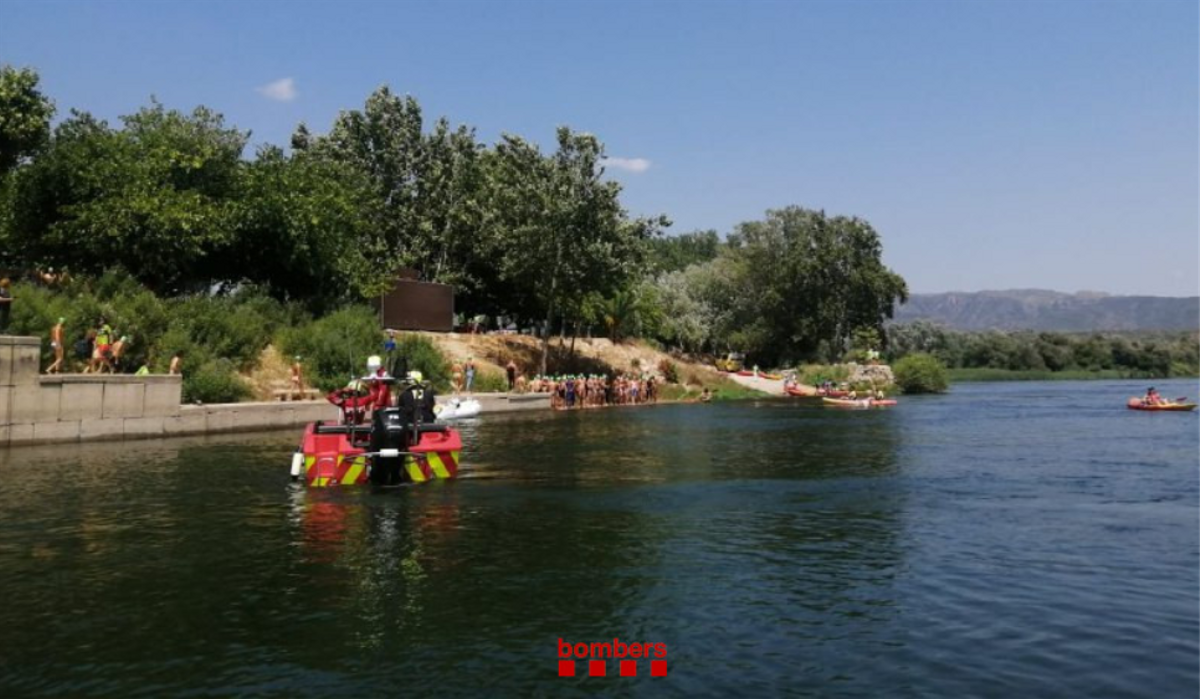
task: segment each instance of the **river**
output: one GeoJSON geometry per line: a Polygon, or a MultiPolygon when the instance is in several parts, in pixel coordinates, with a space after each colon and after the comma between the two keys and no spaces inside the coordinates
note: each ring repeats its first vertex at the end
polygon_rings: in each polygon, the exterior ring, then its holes
{"type": "MultiPolygon", "coordinates": [[[[838,411],[788,399],[602,410],[580,414],[496,415],[465,425],[461,479],[393,490],[305,490],[285,476],[297,432],[0,450],[0,696],[395,696],[413,691],[439,696],[705,695],[886,696],[1195,697],[1200,689],[1200,559],[1197,415],[1128,412],[1123,402],[1146,386],[1128,382],[960,384],[945,396],[907,397],[889,411],[838,411]],[[590,643],[665,643],[667,677],[650,677],[649,662],[639,660],[637,677],[597,676],[558,677],[558,642],[590,643]]],[[[1197,395],[1195,381],[1160,381],[1163,396],[1197,395]]]]}

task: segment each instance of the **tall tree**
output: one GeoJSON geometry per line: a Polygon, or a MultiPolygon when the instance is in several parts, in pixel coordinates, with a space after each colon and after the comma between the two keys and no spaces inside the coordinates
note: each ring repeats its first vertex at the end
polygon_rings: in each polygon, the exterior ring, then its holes
{"type": "Polygon", "coordinates": [[[50,135],[50,122],[55,110],[53,102],[38,90],[39,75],[30,68],[19,69],[4,64],[0,69],[0,177],[4,176],[22,161],[42,148],[48,143],[50,135]]]}
{"type": "Polygon", "coordinates": [[[370,225],[377,203],[368,184],[357,170],[298,150],[291,158],[275,147],[261,148],[254,161],[244,164],[236,199],[235,237],[227,252],[221,254],[227,278],[261,283],[282,299],[307,300],[314,310],[323,310],[350,299],[361,298],[382,283],[391,282],[391,268],[381,268],[370,263],[382,246],[370,225]]]}
{"type": "Polygon", "coordinates": [[[559,311],[578,310],[592,292],[608,297],[641,270],[647,240],[668,224],[665,218],[628,219],[619,202],[620,185],[603,179],[603,147],[597,138],[562,127],[557,130],[558,148],[552,156],[543,157],[536,146],[514,136],[505,136],[496,147],[489,177],[489,241],[503,278],[513,291],[511,299],[525,318],[544,318],[541,370],[546,370],[550,326],[559,311]]]}
{"type": "Polygon", "coordinates": [[[123,266],[146,285],[163,292],[202,287],[213,278],[224,278],[213,253],[230,243],[233,232],[231,198],[235,192],[247,133],[225,126],[222,116],[201,106],[187,114],[155,104],[123,118],[124,128],[116,131],[86,114],[76,113],[56,129],[53,142],[44,156],[18,173],[14,204],[14,237],[23,242],[36,262],[66,266],[77,271],[98,272],[112,266],[123,266]]]}

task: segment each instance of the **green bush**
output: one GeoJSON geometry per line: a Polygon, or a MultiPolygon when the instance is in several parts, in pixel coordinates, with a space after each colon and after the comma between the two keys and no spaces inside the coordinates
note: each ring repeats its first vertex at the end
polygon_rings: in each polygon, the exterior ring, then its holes
{"type": "Polygon", "coordinates": [[[222,403],[238,402],[251,396],[251,390],[236,373],[236,368],[231,361],[219,359],[202,364],[196,371],[184,371],[183,386],[183,402],[222,403]]]}
{"type": "Polygon", "coordinates": [[[479,367],[478,366],[473,385],[472,392],[507,392],[508,388],[507,377],[504,372],[489,371],[479,367]]]}
{"type": "Polygon", "coordinates": [[[676,384],[679,383],[679,373],[677,365],[673,362],[665,358],[660,360],[658,368],[664,379],[668,383],[676,384]]]}
{"type": "Polygon", "coordinates": [[[906,394],[927,393],[941,393],[948,389],[947,371],[943,364],[934,356],[922,353],[916,353],[907,356],[899,360],[893,367],[893,371],[897,384],[906,394]]]}
{"type": "MultiPolygon", "coordinates": [[[[416,370],[421,372],[425,381],[430,382],[437,392],[446,392],[451,390],[451,365],[434,343],[428,338],[413,334],[406,334],[397,337],[397,350],[398,364],[410,371],[416,370]]],[[[486,380],[483,372],[477,371],[474,386],[475,390],[487,390],[483,387],[486,380]]],[[[506,379],[503,387],[507,389],[506,379]]]]}
{"type": "Polygon", "coordinates": [[[343,386],[352,378],[360,377],[366,372],[366,357],[382,354],[382,335],[375,312],[366,307],[348,307],[309,323],[286,328],[280,333],[279,344],[288,358],[299,355],[305,368],[307,381],[326,392],[343,386]]]}
{"type": "Polygon", "coordinates": [[[847,379],[849,375],[849,366],[838,364],[833,365],[817,364],[808,364],[800,367],[797,373],[797,381],[802,384],[817,386],[826,380],[838,383],[847,379]]]}

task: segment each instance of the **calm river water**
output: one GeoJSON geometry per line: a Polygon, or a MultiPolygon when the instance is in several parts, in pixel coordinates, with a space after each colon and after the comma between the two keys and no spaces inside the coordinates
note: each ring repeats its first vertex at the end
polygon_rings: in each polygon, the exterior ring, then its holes
{"type": "MultiPolygon", "coordinates": [[[[191,440],[14,449],[0,457],[0,696],[394,696],[415,691],[437,696],[722,695],[1085,697],[1196,697],[1199,690],[1198,415],[1132,413],[1123,402],[1146,386],[1127,382],[960,384],[947,396],[904,398],[894,411],[840,412],[785,400],[485,418],[466,427],[462,479],[394,490],[304,490],[285,476],[297,432],[191,440]],[[584,677],[558,677],[557,641],[596,642],[666,643],[668,676],[650,677],[649,662],[639,660],[638,677],[584,677]]],[[[1158,382],[1164,396],[1197,395],[1196,382],[1158,382]]]]}

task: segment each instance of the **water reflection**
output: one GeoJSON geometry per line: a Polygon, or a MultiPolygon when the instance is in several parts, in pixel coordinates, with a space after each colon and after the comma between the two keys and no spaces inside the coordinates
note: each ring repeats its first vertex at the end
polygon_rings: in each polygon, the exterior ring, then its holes
{"type": "Polygon", "coordinates": [[[1196,692],[1196,424],[1128,417],[1101,387],[1066,394],[1056,412],[1042,404],[1019,420],[1006,416],[1046,387],[995,388],[987,403],[970,394],[906,402],[897,412],[835,412],[787,401],[600,411],[584,415],[497,416],[466,425],[462,478],[402,489],[307,489],[289,484],[285,475],[295,432],[204,440],[77,445],[0,452],[0,596],[0,695],[371,695],[400,693],[560,695],[564,693],[950,695],[986,693],[986,686],[1008,694],[1193,696],[1196,692]],[[561,681],[555,675],[556,641],[662,642],[669,646],[670,677],[561,681]],[[1027,443],[1052,458],[1028,459],[1027,443]]]}

